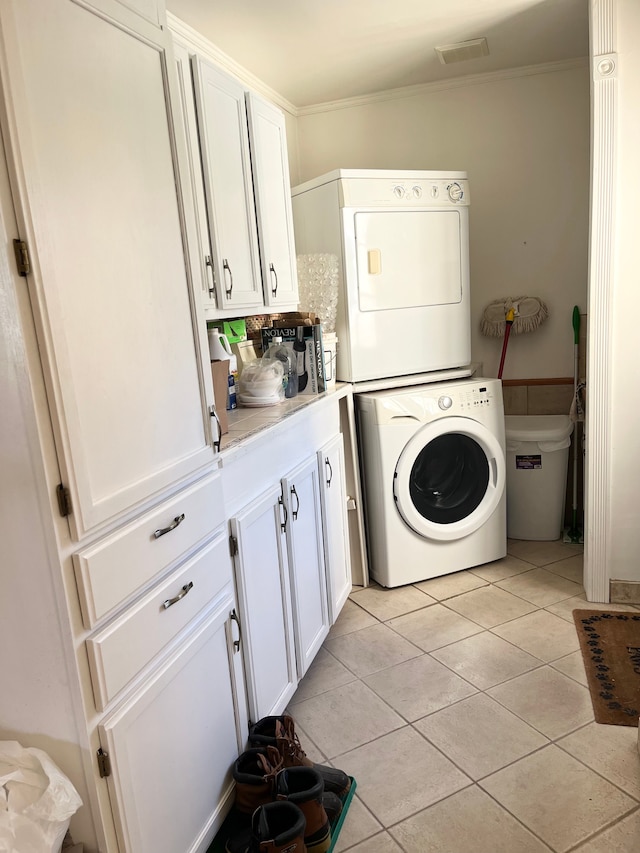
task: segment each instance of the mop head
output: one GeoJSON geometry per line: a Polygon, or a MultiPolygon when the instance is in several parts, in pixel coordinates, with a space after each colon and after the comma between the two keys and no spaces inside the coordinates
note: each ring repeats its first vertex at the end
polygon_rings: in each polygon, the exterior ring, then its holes
{"type": "Polygon", "coordinates": [[[515,298],[508,297],[491,302],[485,309],[483,313],[480,326],[482,334],[491,337],[503,337],[505,330],[505,319],[508,311],[512,308],[514,309],[514,319],[511,331],[515,334],[528,333],[538,328],[544,320],[548,318],[549,314],[548,308],[542,300],[537,297],[522,296],[515,298]]]}

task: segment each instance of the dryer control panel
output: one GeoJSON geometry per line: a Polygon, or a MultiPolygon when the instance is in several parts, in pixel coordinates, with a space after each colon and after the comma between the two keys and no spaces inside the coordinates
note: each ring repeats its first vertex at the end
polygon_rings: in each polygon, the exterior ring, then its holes
{"type": "Polygon", "coordinates": [[[342,207],[387,208],[440,208],[465,207],[469,205],[469,183],[466,178],[457,176],[450,177],[439,176],[430,178],[379,178],[362,180],[354,179],[344,179],[340,181],[340,203],[342,207]]]}

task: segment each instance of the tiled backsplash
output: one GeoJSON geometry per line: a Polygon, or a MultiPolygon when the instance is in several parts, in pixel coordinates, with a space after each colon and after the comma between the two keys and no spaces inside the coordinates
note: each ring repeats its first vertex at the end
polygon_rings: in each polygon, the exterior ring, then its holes
{"type": "Polygon", "coordinates": [[[505,415],[538,415],[569,414],[570,409],[573,398],[573,381],[570,377],[551,380],[522,380],[520,385],[519,380],[508,380],[503,383],[503,394],[505,415]]]}

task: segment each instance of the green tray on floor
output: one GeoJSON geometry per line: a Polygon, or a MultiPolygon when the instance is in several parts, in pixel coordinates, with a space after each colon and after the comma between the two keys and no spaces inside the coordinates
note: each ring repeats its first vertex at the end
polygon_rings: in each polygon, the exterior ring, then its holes
{"type": "MultiPolygon", "coordinates": [[[[228,815],[207,851],[207,853],[225,853],[225,844],[227,839],[247,824],[241,822],[232,810],[228,815]]],[[[331,826],[332,843],[327,853],[331,853],[334,849],[356,789],[356,780],[350,776],[351,784],[349,791],[342,799],[343,808],[340,814],[334,821],[331,826]]]]}

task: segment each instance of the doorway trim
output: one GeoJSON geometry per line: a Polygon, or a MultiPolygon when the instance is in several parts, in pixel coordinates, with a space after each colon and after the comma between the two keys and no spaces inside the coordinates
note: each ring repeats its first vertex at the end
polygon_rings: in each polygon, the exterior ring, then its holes
{"type": "Polygon", "coordinates": [[[584,540],[584,581],[586,596],[589,601],[608,603],[611,553],[610,500],[612,479],[611,462],[611,425],[612,377],[611,363],[612,331],[612,302],[614,282],[614,261],[618,87],[618,60],[616,52],[616,33],[615,0],[589,0],[591,72],[591,192],[588,309],[587,378],[588,398],[597,404],[587,406],[585,429],[586,438],[584,540]]]}

